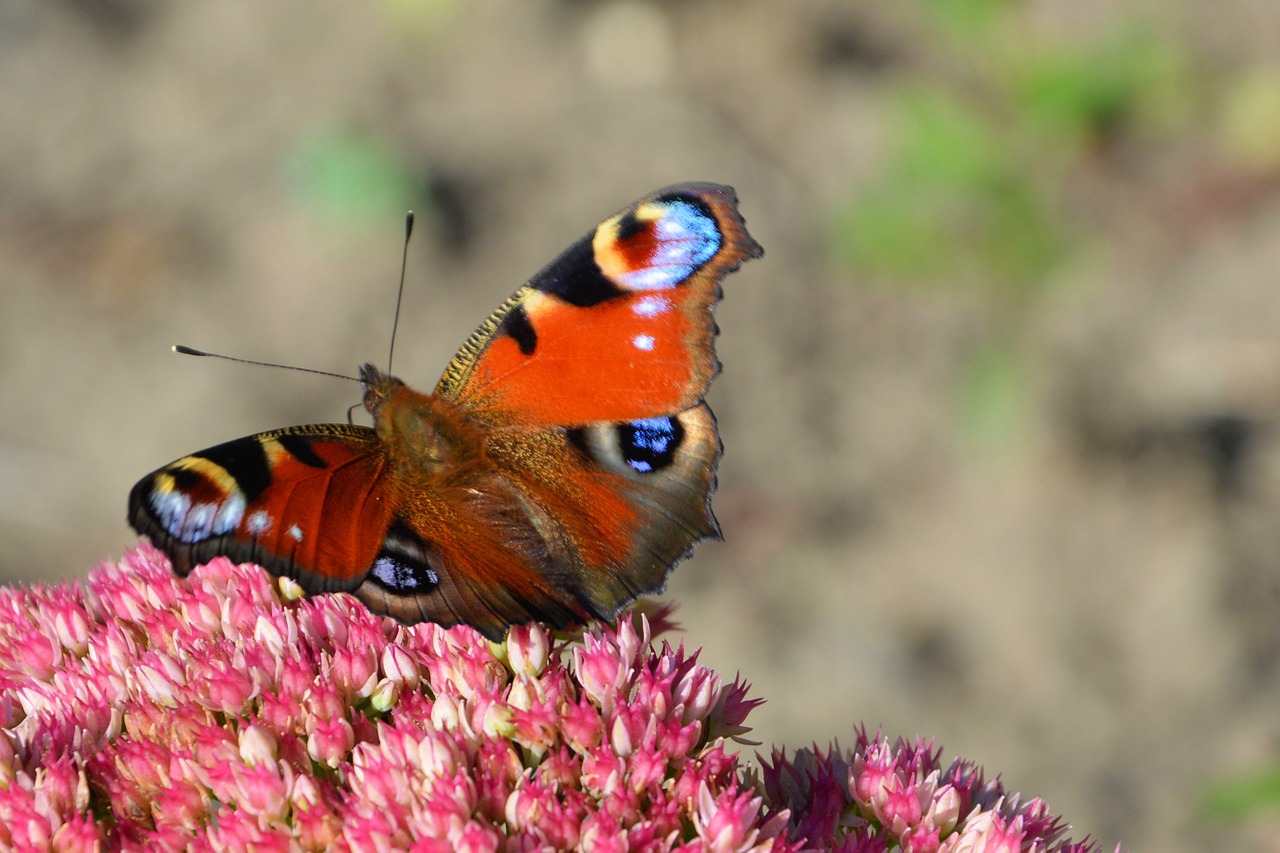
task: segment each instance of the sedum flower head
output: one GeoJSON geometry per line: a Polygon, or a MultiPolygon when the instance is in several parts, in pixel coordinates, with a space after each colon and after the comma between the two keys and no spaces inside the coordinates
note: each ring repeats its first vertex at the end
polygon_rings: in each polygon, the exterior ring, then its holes
{"type": "Polygon", "coordinates": [[[745,781],[721,733],[733,731],[753,703],[680,648],[651,646],[647,621],[594,630],[576,644],[559,643],[540,625],[517,627],[500,646],[467,627],[406,626],[378,617],[347,596],[284,597],[261,570],[216,559],[184,581],[175,578],[164,555],[144,546],[78,585],[0,589],[0,848],[80,850],[409,850],[520,851],[540,849],[764,851],[795,849],[780,837],[784,824],[745,781]]]}
{"type": "Polygon", "coordinates": [[[0,589],[0,850],[526,851],[567,849],[738,853],[810,849],[934,851],[1085,851],[1092,846],[1058,841],[1065,827],[1039,800],[1021,802],[965,762],[942,769],[931,743],[889,742],[861,733],[852,752],[805,750],[764,763],[759,779],[743,770],[730,743],[748,733],[747,716],[759,703],[738,678],[727,684],[682,647],[651,644],[651,625],[668,626],[670,612],[589,631],[577,641],[556,640],[542,625],[517,626],[497,645],[468,627],[407,626],[374,615],[348,595],[301,597],[257,568],[217,559],[180,581],[160,552],[142,546],[78,584],[0,589]]]}
{"type": "Polygon", "coordinates": [[[1018,795],[1006,792],[998,779],[986,781],[981,770],[969,761],[956,760],[944,768],[940,751],[927,739],[889,741],[878,733],[871,736],[859,728],[853,749],[799,749],[790,757],[777,750],[761,769],[761,785],[774,808],[790,810],[788,837],[803,840],[806,849],[836,851],[926,853],[1085,853],[1096,850],[1095,844],[1062,839],[1068,827],[1039,798],[1022,801],[1018,795]]]}

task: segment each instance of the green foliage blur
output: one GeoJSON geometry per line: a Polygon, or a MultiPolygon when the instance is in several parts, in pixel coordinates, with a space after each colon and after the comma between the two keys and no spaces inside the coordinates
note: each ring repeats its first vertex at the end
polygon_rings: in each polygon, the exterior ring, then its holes
{"type": "Polygon", "coordinates": [[[419,183],[405,163],[381,140],[356,130],[325,128],[303,136],[293,150],[286,170],[294,196],[300,206],[318,219],[342,226],[360,225],[385,228],[388,212],[410,209],[419,201],[417,190],[419,183]]]}
{"type": "Polygon", "coordinates": [[[896,288],[955,289],[990,314],[987,340],[976,341],[967,363],[956,372],[959,430],[981,445],[1001,446],[1017,426],[1026,373],[1022,366],[1028,347],[1020,338],[1026,311],[1062,276],[1062,270],[1095,236],[1089,215],[1073,208],[1072,181],[1116,150],[1173,132],[1191,113],[1188,63],[1174,44],[1137,22],[1081,40],[1027,26],[1025,5],[999,0],[919,0],[925,36],[936,54],[924,68],[904,68],[889,84],[893,122],[888,160],[874,178],[850,189],[847,203],[834,214],[830,243],[833,255],[857,283],[896,288]]]}
{"type": "Polygon", "coordinates": [[[1280,769],[1271,769],[1251,774],[1243,775],[1218,783],[1210,788],[1204,798],[1202,810],[1210,820],[1220,823],[1236,822],[1253,817],[1269,816],[1273,819],[1280,815],[1280,769]]]}
{"type": "Polygon", "coordinates": [[[862,278],[906,283],[960,283],[1001,293],[1033,292],[1043,287],[1088,228],[1071,217],[1067,183],[1083,161],[1125,137],[1141,137],[1176,122],[1187,69],[1173,46],[1135,27],[1084,43],[1029,39],[1010,19],[1016,7],[996,0],[931,0],[928,6],[937,7],[935,42],[951,55],[944,64],[964,70],[946,78],[908,74],[890,85],[896,121],[888,166],[871,183],[851,189],[849,204],[837,214],[832,242],[837,256],[862,278]]]}

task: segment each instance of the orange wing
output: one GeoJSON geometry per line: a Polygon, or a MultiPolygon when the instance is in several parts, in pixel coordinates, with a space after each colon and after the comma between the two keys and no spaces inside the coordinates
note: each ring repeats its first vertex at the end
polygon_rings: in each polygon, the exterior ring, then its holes
{"type": "Polygon", "coordinates": [[[322,424],[287,428],[234,440],[178,459],[138,481],[129,495],[129,522],[172,558],[175,570],[185,576],[193,567],[217,556],[260,564],[275,574],[295,578],[309,592],[351,590],[360,583],[379,551],[393,511],[386,494],[385,451],[372,429],[348,425],[322,424]]]}
{"type": "Polygon", "coordinates": [[[614,215],[558,257],[504,303],[471,336],[451,362],[435,391],[476,410],[498,410],[520,424],[574,426],[604,421],[625,422],[684,411],[699,403],[719,368],[712,343],[716,330],[711,313],[720,296],[720,280],[743,261],[763,252],[746,231],[731,188],[710,184],[684,184],[657,191],[614,215]]]}

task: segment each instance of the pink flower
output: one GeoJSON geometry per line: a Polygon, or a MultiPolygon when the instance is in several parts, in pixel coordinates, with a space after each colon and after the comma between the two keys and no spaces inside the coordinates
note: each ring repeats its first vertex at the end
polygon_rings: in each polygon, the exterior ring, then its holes
{"type": "Polygon", "coordinates": [[[278,744],[272,734],[263,725],[251,724],[240,730],[238,737],[238,745],[240,758],[249,766],[276,759],[278,744]]]}
{"type": "Polygon", "coordinates": [[[349,753],[355,741],[354,733],[351,725],[347,720],[339,718],[330,720],[315,720],[307,740],[307,751],[312,760],[322,765],[332,768],[336,768],[349,757],[349,753]]]}
{"type": "Polygon", "coordinates": [[[516,626],[499,645],[467,627],[407,626],[374,615],[347,595],[300,597],[256,568],[217,559],[178,580],[161,553],[142,546],[77,585],[0,590],[0,847],[21,849],[304,850],[520,851],[555,849],[790,852],[800,849],[994,851],[1055,843],[1063,826],[1038,799],[1022,803],[963,761],[943,770],[931,743],[890,742],[861,733],[853,751],[777,753],[756,782],[729,747],[750,731],[745,720],[757,703],[739,678],[727,684],[681,645],[654,644],[649,620],[624,617],[616,628],[594,626],[578,640],[559,639],[543,625],[516,626]]]}
{"type": "Polygon", "coordinates": [[[356,700],[369,697],[378,681],[378,661],[373,647],[365,645],[354,648],[343,648],[335,649],[332,660],[330,676],[342,694],[349,700],[356,700]]]}
{"type": "Polygon", "coordinates": [[[775,752],[771,763],[764,763],[762,786],[775,809],[790,809],[790,837],[818,850],[879,850],[896,848],[917,853],[997,853],[1026,850],[1084,853],[1095,845],[1060,840],[1066,828],[1038,798],[1020,806],[1017,795],[1008,796],[998,781],[984,782],[981,771],[968,762],[956,761],[944,769],[940,763],[940,751],[928,740],[892,742],[859,729],[853,750],[799,750],[789,761],[783,753],[775,752]]]}
{"type": "Polygon", "coordinates": [[[380,667],[385,679],[408,689],[416,689],[420,681],[421,672],[415,657],[406,647],[396,642],[389,642],[384,648],[381,656],[380,667]]]}
{"type": "Polygon", "coordinates": [[[708,787],[703,786],[699,792],[698,809],[693,818],[700,834],[706,839],[709,849],[721,853],[745,853],[757,849],[755,845],[759,832],[756,828],[762,799],[749,793],[713,795],[708,787]]]}
{"type": "Polygon", "coordinates": [[[1023,848],[1024,833],[1021,820],[1017,818],[1007,822],[999,813],[993,811],[977,813],[969,823],[965,832],[951,836],[941,850],[945,853],[1019,853],[1023,848]]]}
{"type": "Polygon", "coordinates": [[[512,626],[507,637],[506,646],[509,663],[514,674],[532,677],[540,675],[547,665],[551,647],[551,634],[545,627],[536,625],[512,626]]]}

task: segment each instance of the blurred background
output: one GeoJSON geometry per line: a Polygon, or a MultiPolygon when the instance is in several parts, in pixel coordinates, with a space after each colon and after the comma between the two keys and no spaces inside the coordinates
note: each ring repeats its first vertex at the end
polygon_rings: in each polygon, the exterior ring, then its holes
{"type": "Polygon", "coordinates": [[[752,717],[763,748],[849,740],[858,721],[893,735],[928,735],[1063,813],[1081,835],[1139,850],[1280,850],[1276,767],[1280,762],[1280,6],[1269,0],[896,0],[404,0],[189,4],[151,0],[5,0],[0,9],[0,575],[8,583],[77,577],[136,541],[124,521],[126,492],[142,474],[195,449],[284,424],[343,420],[359,389],[331,379],[174,357],[172,343],[344,372],[386,357],[406,207],[419,211],[395,372],[428,390],[458,345],[502,298],[600,219],[648,190],[685,179],[731,183],[766,256],[728,279],[718,317],[724,373],[710,393],[726,448],[715,504],[727,541],[701,546],[670,584],[689,643],[729,677],[738,670],[768,702],[752,717]]]}

